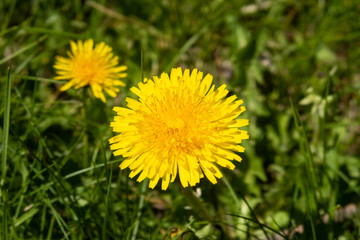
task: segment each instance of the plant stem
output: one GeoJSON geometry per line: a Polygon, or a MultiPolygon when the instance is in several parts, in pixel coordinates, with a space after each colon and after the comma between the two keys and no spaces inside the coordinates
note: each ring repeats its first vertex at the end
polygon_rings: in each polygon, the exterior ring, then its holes
{"type": "Polygon", "coordinates": [[[180,187],[182,190],[183,194],[184,194],[195,211],[197,210],[200,217],[214,224],[216,221],[216,225],[220,227],[225,235],[226,239],[231,239],[231,238],[227,229],[226,225],[220,222],[218,222],[208,210],[204,204],[194,193],[191,188],[192,187],[185,187],[187,188],[180,187]]]}
{"type": "Polygon", "coordinates": [[[87,93],[86,95],[87,87],[83,88],[82,97],[83,106],[81,110],[81,116],[82,114],[84,133],[85,133],[83,139],[83,167],[86,167],[88,164],[88,136],[87,111],[87,93]]]}
{"type": "Polygon", "coordinates": [[[148,184],[148,180],[144,180],[141,187],[141,194],[137,211],[136,221],[134,225],[134,228],[132,233],[131,240],[136,240],[136,238],[138,231],[140,222],[141,212],[142,214],[142,209],[144,205],[145,196],[148,184]]]}
{"type": "Polygon", "coordinates": [[[213,222],[214,220],[214,219],[211,214],[205,206],[203,202],[197,197],[196,197],[194,193],[190,187],[183,188],[181,187],[183,193],[186,197],[188,200],[188,201],[193,208],[194,210],[198,210],[199,215],[204,219],[210,221],[208,222],[213,222]]]}
{"type": "Polygon", "coordinates": [[[10,115],[10,98],[11,90],[10,92],[11,87],[10,68],[9,66],[8,71],[8,77],[6,83],[5,105],[4,117],[3,128],[3,143],[2,147],[1,176],[1,184],[2,190],[6,190],[4,188],[6,176],[6,168],[8,144],[10,115]]]}
{"type": "MultiPolygon", "coordinates": [[[[235,203],[239,209],[238,210],[241,215],[241,204],[235,192],[225,175],[224,174],[222,179],[228,189],[230,193],[230,194],[235,202],[235,203]]],[[[258,224],[260,228],[263,232],[267,240],[269,237],[267,233],[263,227],[263,225],[259,222],[255,213],[243,195],[240,195],[242,199],[247,206],[251,213],[254,218],[254,221],[258,224]]]]}

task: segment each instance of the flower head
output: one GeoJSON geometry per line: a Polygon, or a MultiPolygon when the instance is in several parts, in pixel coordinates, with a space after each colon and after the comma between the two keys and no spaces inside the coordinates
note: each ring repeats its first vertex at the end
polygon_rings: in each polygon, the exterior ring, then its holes
{"type": "Polygon", "coordinates": [[[118,57],[112,54],[112,48],[107,45],[103,42],[96,44],[94,49],[94,43],[92,39],[90,39],[83,42],[79,40],[77,43],[70,41],[71,48],[71,52],[67,52],[69,58],[65,58],[57,55],[54,66],[58,75],[55,79],[71,80],[59,90],[64,91],[72,87],[76,89],[89,85],[90,86],[95,97],[100,98],[103,102],[107,102],[103,93],[103,89],[113,98],[119,90],[116,86],[125,86],[125,83],[119,80],[119,78],[123,78],[127,76],[127,74],[123,72],[128,68],[125,66],[118,66],[118,57]]]}
{"type": "Polygon", "coordinates": [[[182,72],[181,68],[173,68],[170,75],[163,73],[160,78],[154,75],[153,80],[146,79],[138,84],[138,88],[134,87],[130,90],[138,96],[138,100],[126,98],[128,108],[114,107],[117,115],[110,124],[114,132],[119,132],[120,134],[110,139],[111,149],[115,150],[114,155],[121,155],[126,158],[120,165],[121,169],[129,167],[131,171],[130,176],[131,178],[140,173],[137,181],[143,181],[146,177],[150,179],[149,187],[154,188],[160,179],[162,179],[162,189],[167,190],[170,181],[173,182],[178,173],[182,187],[195,186],[205,175],[214,185],[222,175],[217,166],[234,169],[235,165],[230,161],[235,160],[240,162],[242,158],[234,152],[244,152],[245,148],[239,145],[243,139],[248,139],[247,131],[238,129],[249,124],[247,119],[237,119],[240,114],[245,111],[245,107],[241,106],[243,100],[236,100],[236,96],[227,97],[228,91],[225,84],[216,89],[212,82],[213,77],[209,74],[203,78],[203,74],[195,69],[190,73],[189,68],[182,72]]]}

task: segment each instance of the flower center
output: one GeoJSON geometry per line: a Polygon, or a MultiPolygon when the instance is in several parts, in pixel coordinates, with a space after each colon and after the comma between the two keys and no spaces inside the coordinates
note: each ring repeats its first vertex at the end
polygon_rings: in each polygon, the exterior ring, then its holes
{"type": "Polygon", "coordinates": [[[150,146],[160,149],[166,149],[170,152],[177,154],[185,153],[186,154],[191,152],[195,149],[201,148],[204,144],[203,134],[200,129],[201,128],[194,115],[194,113],[182,111],[183,109],[179,108],[180,114],[178,112],[177,114],[172,111],[169,112],[165,111],[161,112],[165,115],[153,117],[155,116],[148,116],[144,119],[147,119],[147,126],[143,129],[146,133],[147,137],[145,138],[150,146]]]}
{"type": "Polygon", "coordinates": [[[81,56],[83,57],[79,57],[79,58],[76,65],[75,64],[76,71],[74,71],[78,73],[78,77],[82,79],[83,81],[87,81],[88,83],[92,83],[96,81],[97,77],[101,70],[102,70],[98,60],[93,57],[81,56]]]}
{"type": "Polygon", "coordinates": [[[186,136],[187,135],[185,127],[185,122],[180,118],[176,118],[171,120],[170,120],[166,123],[167,125],[167,129],[166,127],[165,134],[166,134],[168,139],[170,139],[170,143],[173,144],[175,143],[177,145],[184,145],[183,143],[186,136]]]}
{"type": "Polygon", "coordinates": [[[170,130],[171,129],[176,129],[183,128],[185,124],[183,120],[179,118],[174,118],[176,119],[169,120],[167,123],[167,124],[170,130]]]}
{"type": "Polygon", "coordinates": [[[208,129],[202,118],[209,116],[208,112],[203,110],[201,103],[199,106],[198,96],[195,94],[190,94],[190,90],[186,87],[180,86],[174,91],[164,90],[160,89],[155,96],[152,96],[145,100],[147,111],[143,111],[143,121],[139,122],[137,126],[141,135],[143,135],[143,142],[150,148],[154,148],[155,151],[162,151],[166,148],[169,153],[176,155],[181,154],[191,154],[194,150],[203,148],[208,140],[208,129]]]}
{"type": "Polygon", "coordinates": [[[93,78],[95,74],[94,70],[94,66],[91,65],[94,65],[90,62],[89,61],[88,65],[85,65],[83,71],[83,75],[84,77],[89,79],[89,80],[93,78]]]}

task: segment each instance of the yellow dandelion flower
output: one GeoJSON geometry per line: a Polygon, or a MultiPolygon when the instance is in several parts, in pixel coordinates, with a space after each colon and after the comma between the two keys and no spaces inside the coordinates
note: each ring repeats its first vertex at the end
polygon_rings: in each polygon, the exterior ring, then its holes
{"type": "Polygon", "coordinates": [[[125,159],[120,166],[121,170],[129,167],[131,171],[130,176],[132,178],[141,172],[137,180],[142,181],[146,178],[150,179],[149,187],[153,189],[161,178],[162,180],[162,189],[167,190],[170,181],[173,182],[178,174],[183,187],[196,185],[204,175],[214,184],[218,182],[216,178],[223,177],[217,166],[234,169],[235,165],[230,161],[235,160],[240,162],[242,158],[234,152],[244,152],[245,148],[240,145],[242,140],[249,138],[247,132],[238,128],[248,125],[248,119],[237,119],[240,114],[245,111],[242,100],[236,100],[236,95],[226,98],[228,91],[225,84],[216,89],[212,83],[213,77],[208,73],[203,79],[203,73],[195,69],[190,73],[189,68],[182,72],[181,68],[173,68],[170,75],[163,73],[160,78],[154,75],[153,80],[146,79],[130,90],[140,98],[137,100],[126,98],[128,108],[113,107],[117,114],[111,124],[113,131],[121,133],[109,140],[115,156],[122,155],[125,159]]]}
{"type": "Polygon", "coordinates": [[[72,87],[76,89],[90,85],[93,93],[96,98],[100,98],[104,103],[106,100],[102,90],[105,90],[111,97],[115,97],[119,89],[115,86],[125,86],[125,83],[119,80],[119,78],[123,78],[127,76],[127,74],[123,72],[128,68],[125,66],[118,66],[118,57],[113,55],[111,47],[102,42],[94,46],[94,41],[90,39],[83,42],[79,40],[77,43],[70,41],[71,48],[71,52],[67,52],[69,58],[65,58],[60,56],[56,56],[56,60],[54,67],[58,76],[54,79],[69,80],[60,90],[64,91],[72,87]]]}

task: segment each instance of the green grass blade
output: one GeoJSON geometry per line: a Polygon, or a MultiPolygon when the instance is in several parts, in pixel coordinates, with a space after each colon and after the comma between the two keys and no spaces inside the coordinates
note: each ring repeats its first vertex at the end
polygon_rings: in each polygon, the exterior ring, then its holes
{"type": "Polygon", "coordinates": [[[126,16],[121,14],[117,12],[112,9],[108,8],[101,4],[90,0],[86,2],[86,6],[87,5],[95,9],[100,13],[101,13],[106,16],[108,16],[126,24],[128,24],[141,27],[145,29],[151,33],[151,34],[156,36],[161,34],[161,32],[147,21],[145,21],[137,17],[133,16],[126,16]]]}
{"type": "MultiPolygon", "coordinates": [[[[94,170],[94,169],[101,168],[107,165],[104,164],[106,163],[103,163],[95,165],[94,166],[82,169],[66,175],[62,178],[65,180],[65,179],[69,179],[80,175],[94,170]]],[[[123,159],[118,159],[116,160],[110,161],[106,164],[110,164],[117,163],[123,161],[123,159]]],[[[52,181],[44,185],[45,188],[51,187],[56,182],[52,181]]],[[[40,191],[41,191],[41,189],[37,189],[29,194],[30,196],[35,194],[40,191]]],[[[47,170],[47,168],[45,168],[42,172],[47,170]]],[[[41,172],[37,173],[40,174],[40,173],[41,172]]]]}
{"type": "Polygon", "coordinates": [[[43,36],[37,40],[36,41],[29,44],[19,49],[13,53],[6,57],[0,60],[0,65],[4,64],[5,63],[19,55],[36,46],[41,42],[47,38],[47,36],[43,36]]]}
{"type": "MultiPolygon", "coordinates": [[[[111,200],[110,197],[111,183],[113,171],[112,165],[110,165],[110,173],[107,180],[108,180],[107,193],[106,192],[105,205],[105,216],[103,226],[103,234],[102,239],[106,239],[106,225],[108,216],[110,200],[111,200]]],[[[107,162],[104,163],[107,164],[107,162]]]]}
{"type": "Polygon", "coordinates": [[[58,35],[62,37],[68,37],[76,39],[86,39],[88,36],[82,34],[78,34],[69,32],[58,31],[50,29],[37,27],[23,27],[20,29],[23,29],[30,33],[39,33],[51,35],[58,35]]]}
{"type": "MultiPolygon", "coordinates": [[[[106,164],[104,163],[100,163],[102,164],[98,164],[94,166],[82,169],[72,173],[68,174],[64,176],[64,179],[68,179],[84,173],[87,172],[91,171],[97,168],[100,168],[106,166],[106,164]]],[[[107,162],[107,164],[111,164],[116,163],[123,161],[123,159],[119,159],[115,160],[107,162]]]]}
{"type": "MultiPolygon", "coordinates": [[[[45,225],[48,223],[48,219],[46,219],[47,208],[46,204],[44,204],[42,209],[41,218],[40,229],[42,237],[43,240],[44,234],[45,225]]],[[[51,228],[52,227],[49,227],[49,231],[51,228]]],[[[51,226],[51,223],[50,224],[51,226]]]]}
{"type": "Polygon", "coordinates": [[[82,94],[81,98],[83,105],[83,106],[81,109],[81,113],[83,124],[83,129],[84,133],[83,138],[83,166],[87,166],[88,165],[89,155],[89,139],[88,126],[87,107],[87,99],[88,97],[87,92],[87,88],[83,88],[82,90],[82,94]]]}
{"type": "MultiPolygon", "coordinates": [[[[26,183],[22,184],[24,185],[22,189],[20,190],[21,194],[15,214],[13,217],[13,218],[15,222],[16,223],[16,222],[18,219],[18,218],[20,211],[21,208],[24,200],[25,194],[25,193],[27,190],[27,185],[24,184],[26,183]]],[[[25,182],[27,180],[23,181],[25,182]]],[[[14,225],[16,226],[16,224],[14,225]]]]}
{"type": "Polygon", "coordinates": [[[26,80],[30,80],[43,82],[52,83],[62,84],[66,83],[66,81],[56,80],[49,78],[38,77],[32,76],[26,76],[18,75],[14,75],[14,77],[26,80]]]}
{"type": "MultiPolygon", "coordinates": [[[[57,193],[62,197],[63,201],[66,201],[63,199],[67,198],[69,200],[69,204],[72,208],[73,209],[75,214],[78,215],[80,213],[77,202],[75,199],[75,196],[71,194],[70,190],[65,186],[65,179],[64,179],[60,176],[58,172],[59,172],[57,168],[53,169],[45,162],[33,153],[30,149],[25,143],[26,142],[22,141],[14,132],[14,135],[19,142],[20,143],[27,149],[29,150],[29,155],[35,160],[42,164],[46,169],[49,174],[53,180],[54,183],[57,183],[59,188],[57,193]]],[[[40,139],[41,140],[41,135],[39,135],[40,139]]],[[[79,218],[76,215],[75,218],[79,218]]],[[[41,141],[39,142],[42,143],[41,141]]]]}
{"type": "MultiPolygon", "coordinates": [[[[232,197],[236,204],[239,208],[239,210],[241,209],[241,205],[240,202],[237,197],[234,190],[233,189],[231,185],[224,174],[223,173],[223,178],[222,176],[223,181],[228,189],[232,197]]],[[[263,232],[267,240],[269,238],[268,234],[263,227],[263,223],[262,225],[258,220],[256,215],[253,210],[250,206],[246,200],[244,196],[241,195],[241,197],[249,209],[254,218],[256,223],[258,224],[260,228],[263,232]]]]}
{"type": "Polygon", "coordinates": [[[317,210],[316,189],[318,184],[317,183],[314,170],[314,164],[311,151],[310,152],[310,147],[303,124],[302,123],[298,112],[295,108],[291,99],[289,99],[293,114],[295,125],[300,137],[300,149],[305,159],[305,165],[307,176],[307,180],[302,180],[300,181],[302,185],[303,191],[305,193],[307,210],[307,218],[309,219],[312,231],[313,239],[316,240],[316,229],[314,225],[313,217],[317,210]]]}
{"type": "Polygon", "coordinates": [[[45,202],[48,207],[52,210],[53,215],[55,218],[61,230],[64,235],[64,237],[68,240],[69,240],[68,235],[66,232],[67,229],[69,229],[65,222],[61,217],[48,199],[46,199],[45,202]]]}
{"type": "Polygon", "coordinates": [[[28,33],[35,34],[40,33],[50,35],[58,35],[63,37],[67,37],[77,39],[86,39],[87,37],[86,35],[82,34],[71,33],[71,32],[58,31],[50,29],[38,27],[20,26],[14,26],[0,32],[0,37],[9,33],[19,30],[24,30],[28,32],[28,33]]]}
{"type": "Polygon", "coordinates": [[[182,55],[183,54],[190,49],[190,47],[194,45],[199,38],[204,34],[205,34],[208,28],[207,24],[206,26],[203,26],[198,32],[188,39],[188,40],[181,48],[177,53],[170,61],[168,65],[164,68],[164,72],[169,72],[171,68],[173,68],[175,63],[179,60],[182,55]]]}
{"type": "Polygon", "coordinates": [[[6,30],[11,19],[13,15],[17,0],[12,0],[14,1],[10,1],[10,7],[6,13],[4,12],[1,13],[5,15],[5,18],[3,19],[2,26],[2,30],[6,30]]]}
{"type": "Polygon", "coordinates": [[[45,239],[50,240],[52,239],[52,234],[55,221],[55,217],[53,216],[50,221],[50,225],[48,231],[47,238],[45,239]]]}
{"type": "Polygon", "coordinates": [[[34,58],[39,55],[39,51],[35,50],[34,50],[23,60],[16,66],[14,66],[13,76],[15,79],[17,75],[18,75],[32,62],[34,58]]]}
{"type": "Polygon", "coordinates": [[[17,227],[21,225],[21,224],[27,220],[32,218],[39,210],[38,208],[31,208],[31,209],[19,217],[15,222],[15,227],[17,227]]]}
{"type": "Polygon", "coordinates": [[[4,186],[6,175],[7,154],[8,148],[9,129],[10,119],[10,102],[11,90],[10,92],[11,86],[11,79],[10,68],[8,68],[8,77],[6,82],[6,86],[5,103],[4,122],[3,127],[3,136],[2,157],[2,161],[1,168],[2,172],[1,177],[1,186],[4,186]]]}
{"type": "Polygon", "coordinates": [[[322,137],[323,145],[323,162],[326,163],[326,162],[327,142],[325,130],[327,113],[328,102],[328,98],[330,87],[330,82],[331,78],[329,76],[326,80],[325,96],[324,97],[325,102],[323,112],[323,116],[320,122],[320,129],[322,137]]]}
{"type": "Polygon", "coordinates": [[[203,202],[196,196],[191,188],[187,187],[184,188],[180,186],[182,194],[184,195],[189,203],[195,211],[196,212],[200,215],[199,216],[210,223],[214,221],[214,217],[210,212],[203,202]]]}
{"type": "Polygon", "coordinates": [[[7,191],[2,190],[2,202],[3,206],[2,213],[2,235],[1,239],[8,240],[8,206],[7,191]]]}
{"type": "Polygon", "coordinates": [[[224,173],[222,179],[222,180],[225,184],[229,192],[235,203],[238,208],[239,212],[241,212],[241,203],[236,195],[235,191],[234,190],[228,180],[225,176],[224,173]]]}
{"type": "Polygon", "coordinates": [[[0,32],[0,37],[14,31],[18,30],[20,27],[18,26],[14,26],[9,28],[8,28],[3,31],[0,32]]]}
{"type": "Polygon", "coordinates": [[[184,229],[182,229],[182,231],[175,236],[175,240],[181,239],[182,234],[185,233],[189,228],[190,230],[193,223],[194,223],[196,219],[194,219],[196,218],[192,219],[188,222],[190,223],[187,223],[184,229]]]}
{"type": "Polygon", "coordinates": [[[313,188],[316,188],[318,184],[317,184],[314,167],[314,163],[311,152],[309,143],[307,139],[304,125],[303,125],[298,112],[295,108],[291,99],[290,98],[290,103],[296,127],[300,136],[301,140],[300,146],[301,150],[304,155],[306,162],[306,168],[311,185],[312,184],[313,188]]]}
{"type": "Polygon", "coordinates": [[[227,214],[227,215],[240,218],[256,223],[261,225],[262,227],[267,229],[277,234],[285,239],[289,239],[288,237],[272,228],[264,224],[263,224],[256,220],[246,217],[234,214],[227,214]]]}
{"type": "Polygon", "coordinates": [[[143,181],[141,188],[141,193],[138,207],[137,209],[136,218],[132,234],[131,236],[131,240],[135,240],[137,239],[137,235],[139,228],[141,215],[141,211],[144,205],[144,203],[147,187],[148,189],[148,179],[147,179],[143,181]]]}

